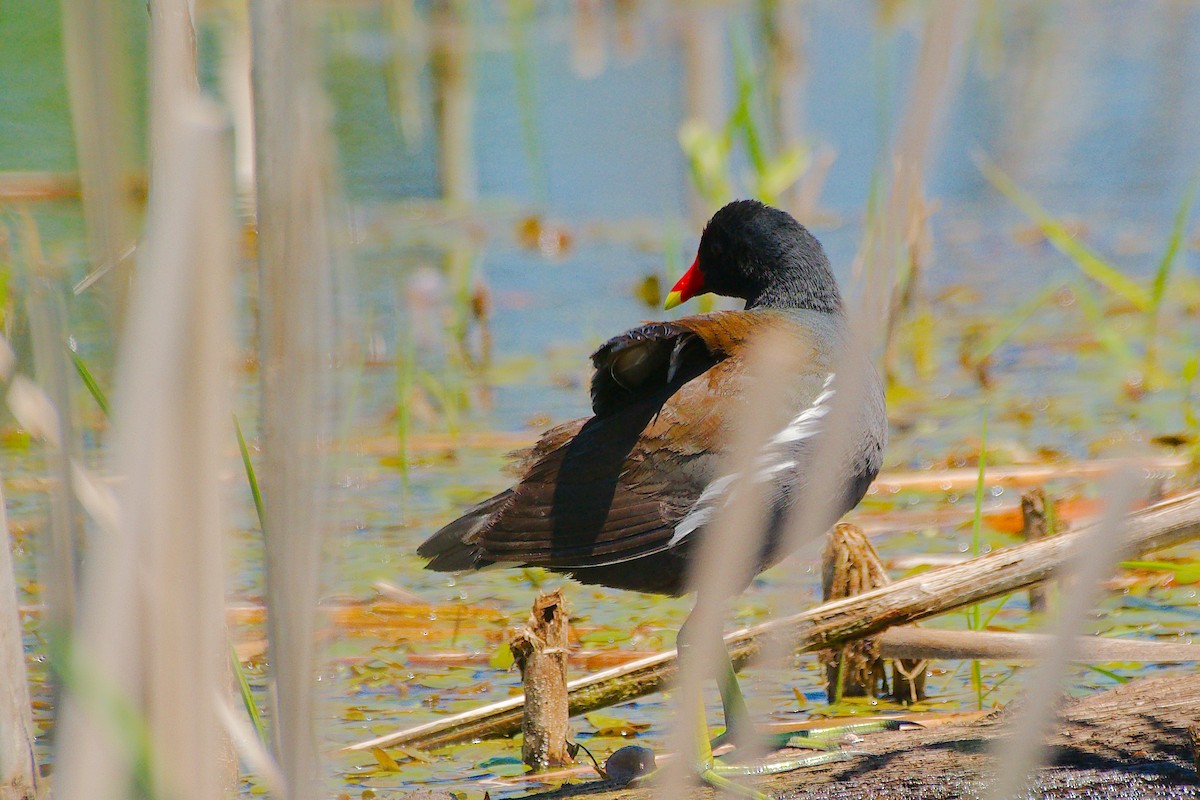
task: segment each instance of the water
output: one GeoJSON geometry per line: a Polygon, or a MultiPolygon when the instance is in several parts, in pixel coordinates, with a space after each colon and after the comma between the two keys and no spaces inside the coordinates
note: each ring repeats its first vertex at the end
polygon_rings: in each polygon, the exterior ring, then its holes
{"type": "MultiPolygon", "coordinates": [[[[399,48],[388,27],[390,5],[362,3],[329,7],[327,79],[349,223],[343,234],[348,266],[339,279],[345,357],[328,533],[332,554],[325,591],[334,621],[324,641],[322,742],[328,749],[510,695],[519,678],[501,667],[507,627],[523,621],[536,588],[563,582],[539,572],[502,571],[456,577],[424,572],[414,546],[468,504],[508,485],[503,454],[551,424],[587,413],[588,353],[605,338],[660,313],[634,290],[650,274],[665,284],[689,262],[700,231],[678,130],[687,113],[689,76],[680,31],[684,23],[713,26],[724,46],[705,54],[718,81],[699,80],[700,94],[731,100],[734,42],[746,42],[757,65],[766,64],[752,4],[729,4],[698,12],[663,3],[624,4],[602,18],[604,68],[593,78],[578,73],[575,5],[541,4],[527,23],[510,23],[499,4],[472,4],[465,57],[473,115],[462,158],[474,171],[474,205],[439,205],[438,143],[431,117],[435,78],[419,34],[415,50],[399,48]],[[384,578],[435,604],[385,617],[358,606],[384,578]],[[407,467],[396,440],[397,362],[415,359],[407,467]],[[406,146],[396,124],[399,86],[416,86],[426,134],[406,146]],[[528,216],[563,232],[568,244],[549,256],[521,242],[528,216]],[[486,326],[473,318],[462,294],[487,297],[486,326]],[[419,65],[411,75],[397,69],[400,55],[419,65]]],[[[1072,262],[1041,241],[1018,235],[1029,222],[981,176],[973,157],[985,152],[1053,214],[1080,222],[1081,239],[1137,279],[1152,275],[1196,166],[1198,9],[1185,3],[981,4],[925,178],[933,210],[921,326],[903,327],[905,348],[890,406],[894,432],[887,469],[918,469],[975,462],[982,406],[989,407],[989,463],[1155,453],[1150,436],[1184,431],[1196,398],[1178,377],[1187,356],[1196,351],[1200,290],[1188,232],[1160,327],[1165,378],[1159,389],[1135,400],[1123,388],[1138,363],[1124,364],[1098,343],[1098,324],[1139,352],[1143,322],[1098,290],[1103,323],[1087,317],[1071,292],[1039,309],[993,352],[990,389],[958,364],[963,340],[992,334],[1038,291],[1079,274],[1072,262]]],[[[786,126],[810,145],[835,150],[814,226],[845,284],[861,241],[870,188],[909,100],[908,76],[919,54],[922,6],[905,7],[888,23],[875,3],[815,2],[783,7],[799,21],[799,68],[785,75],[786,126]]],[[[74,164],[52,14],[27,2],[10,14],[0,53],[0,170],[70,170],[74,164]]],[[[329,791],[389,790],[426,783],[498,798],[521,789],[490,782],[518,748],[501,741],[439,751],[431,764],[402,759],[399,774],[382,769],[370,754],[331,754],[327,766],[329,791]]],[[[567,591],[582,654],[671,648],[688,603],[569,584],[567,591]]],[[[869,498],[859,519],[886,514],[897,530],[875,539],[885,561],[915,554],[963,554],[969,538],[970,497],[946,493],[869,498]],[[962,515],[946,524],[908,526],[896,510],[958,509],[962,515]]],[[[1198,627],[1195,585],[1175,586],[1144,576],[1108,596],[1093,622],[1096,633],[1190,640],[1198,627]]],[[[44,474],[38,451],[9,434],[4,448],[10,517],[17,526],[23,602],[37,603],[34,532],[46,523],[43,496],[25,478],[44,474]]],[[[813,657],[787,667],[752,670],[745,684],[755,709],[822,713],[825,701],[813,657]]],[[[262,597],[261,548],[249,499],[231,459],[230,593],[237,604],[262,597]]],[[[64,288],[88,273],[77,203],[60,201],[29,205],[64,288]]],[[[787,612],[806,606],[819,590],[816,572],[802,559],[765,575],[739,600],[733,625],[760,620],[774,591],[790,586],[787,612]]],[[[102,382],[112,376],[108,310],[94,293],[68,299],[72,334],[102,382]]],[[[972,708],[980,701],[965,664],[937,664],[929,682],[932,708],[972,708]]],[[[666,707],[652,696],[608,713],[649,727],[641,743],[661,747],[666,707]]],[[[1085,692],[1153,669],[1133,664],[1076,670],[1070,691],[1085,692]]],[[[1008,701],[1020,686],[1010,664],[983,664],[984,705],[1008,701]]],[[[202,53],[211,83],[226,21],[203,12],[202,53]]],[[[240,345],[252,351],[253,266],[248,261],[240,277],[244,309],[240,345]]],[[[14,241],[13,284],[19,297],[27,269],[13,204],[2,216],[14,241]]],[[[87,397],[79,398],[93,461],[102,462],[103,425],[87,397]]],[[[1002,629],[1028,626],[1025,598],[1014,595],[992,619],[1002,629]]],[[[239,418],[253,432],[256,374],[240,373],[239,418]]],[[[579,719],[575,728],[599,758],[621,745],[579,719]]],[[[1086,483],[1064,479],[1049,487],[1058,495],[1091,497],[1086,483]]],[[[13,336],[26,365],[29,351],[18,305],[13,336]]],[[[1010,545],[1013,535],[988,529],[985,546],[1010,545]]],[[[253,643],[262,629],[239,624],[234,638],[253,643]]],[[[989,511],[1016,502],[1011,490],[986,501],[989,511]]],[[[743,154],[735,156],[734,177],[750,170],[743,154]]],[[[930,624],[963,627],[961,614],[930,624]]],[[[42,652],[34,621],[29,652],[42,652]]]]}

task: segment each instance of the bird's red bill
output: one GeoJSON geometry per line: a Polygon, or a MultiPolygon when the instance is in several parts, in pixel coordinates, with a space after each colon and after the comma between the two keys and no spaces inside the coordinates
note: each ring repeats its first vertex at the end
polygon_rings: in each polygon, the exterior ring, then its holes
{"type": "Polygon", "coordinates": [[[692,265],[672,288],[668,294],[664,306],[664,310],[670,310],[691,298],[706,291],[703,285],[703,278],[698,265],[699,255],[692,265]]]}

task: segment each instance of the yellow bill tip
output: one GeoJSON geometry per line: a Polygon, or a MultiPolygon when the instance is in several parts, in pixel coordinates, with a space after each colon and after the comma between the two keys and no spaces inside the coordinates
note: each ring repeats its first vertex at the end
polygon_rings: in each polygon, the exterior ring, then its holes
{"type": "Polygon", "coordinates": [[[680,305],[683,301],[681,292],[677,291],[671,291],[668,294],[664,303],[664,310],[671,310],[680,305]]]}

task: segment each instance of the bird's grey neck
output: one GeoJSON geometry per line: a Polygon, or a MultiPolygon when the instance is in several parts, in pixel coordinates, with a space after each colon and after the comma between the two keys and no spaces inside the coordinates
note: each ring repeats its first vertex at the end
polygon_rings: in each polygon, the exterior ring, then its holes
{"type": "Polygon", "coordinates": [[[746,310],[757,307],[806,309],[833,314],[840,314],[844,311],[842,300],[831,273],[826,281],[815,281],[802,277],[796,280],[776,282],[759,293],[747,299],[746,310]]]}

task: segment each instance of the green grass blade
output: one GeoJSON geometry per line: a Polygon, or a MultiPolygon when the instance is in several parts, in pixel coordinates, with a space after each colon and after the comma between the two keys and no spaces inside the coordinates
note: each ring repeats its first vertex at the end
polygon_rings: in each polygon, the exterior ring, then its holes
{"type": "Polygon", "coordinates": [[[260,526],[260,530],[265,531],[265,513],[261,493],[244,435],[236,415],[234,415],[233,420],[243,463],[254,502],[260,526]]]}
{"type": "Polygon", "coordinates": [[[1127,369],[1136,361],[1136,354],[1127,340],[1108,320],[1095,293],[1085,281],[1075,281],[1070,284],[1073,293],[1100,345],[1121,362],[1122,369],[1127,369]]]}
{"type": "Polygon", "coordinates": [[[977,364],[981,363],[990,356],[1006,341],[1042,306],[1054,297],[1057,292],[1062,288],[1063,284],[1057,282],[1047,287],[1019,308],[1003,321],[1002,325],[973,352],[971,356],[973,363],[977,364]]]}
{"type": "Polygon", "coordinates": [[[1130,678],[1122,676],[1112,671],[1093,665],[1086,665],[1088,669],[1105,676],[1121,684],[1130,683],[1130,678]]]}
{"type": "Polygon", "coordinates": [[[110,406],[106,396],[84,361],[75,350],[68,347],[68,351],[76,371],[87,389],[106,418],[110,417],[110,406]]]}
{"type": "Polygon", "coordinates": [[[991,160],[981,156],[976,159],[978,168],[994,187],[1032,220],[1051,244],[1061,252],[1069,257],[1084,274],[1133,305],[1141,312],[1147,312],[1151,307],[1151,297],[1148,291],[1078,240],[1065,227],[1062,223],[1052,217],[1034,198],[1023,191],[991,160]]]}
{"type": "Polygon", "coordinates": [[[1146,320],[1145,373],[1148,378],[1155,375],[1158,357],[1157,338],[1159,317],[1171,271],[1179,253],[1184,236],[1187,222],[1200,178],[1192,180],[1181,201],[1176,213],[1166,249],[1158,265],[1151,285],[1150,302],[1146,320]]]}
{"type": "Polygon", "coordinates": [[[535,198],[540,205],[546,202],[548,191],[537,118],[537,100],[534,53],[529,41],[529,32],[535,21],[536,5],[530,0],[508,0],[508,25],[518,112],[526,163],[535,198]]]}
{"type": "Polygon", "coordinates": [[[238,684],[239,692],[248,716],[260,740],[265,744],[269,745],[265,724],[262,713],[256,702],[247,676],[235,649],[231,643],[230,648],[231,665],[238,684]]]}
{"type": "MultiPolygon", "coordinates": [[[[981,554],[982,508],[985,485],[987,430],[988,420],[986,407],[983,413],[981,431],[981,442],[978,462],[978,474],[974,500],[974,507],[972,523],[972,530],[971,551],[973,557],[977,557],[981,554]]],[[[982,624],[980,604],[976,603],[971,608],[970,621],[972,630],[982,630],[982,624]]]]}
{"type": "Polygon", "coordinates": [[[1193,179],[1185,193],[1176,212],[1171,233],[1164,254],[1157,267],[1151,288],[1151,310],[1156,314],[1163,299],[1171,270],[1177,258],[1185,234],[1186,224],[1190,214],[1190,210],[1196,194],[1200,179],[1193,179]]]}
{"type": "Polygon", "coordinates": [[[1003,596],[989,612],[987,616],[982,622],[981,629],[986,629],[990,624],[999,611],[1003,608],[1010,598],[1014,596],[1012,592],[1003,596]]]}

